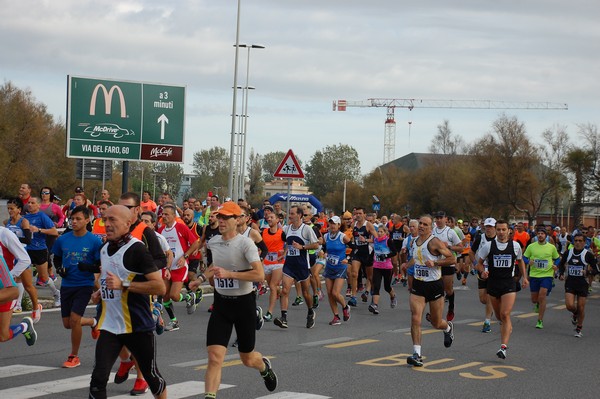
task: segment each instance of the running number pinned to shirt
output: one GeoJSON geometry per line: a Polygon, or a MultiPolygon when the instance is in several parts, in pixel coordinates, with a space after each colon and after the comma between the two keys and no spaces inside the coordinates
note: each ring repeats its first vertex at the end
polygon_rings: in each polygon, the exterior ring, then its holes
{"type": "Polygon", "coordinates": [[[239,280],[230,278],[215,278],[214,281],[217,288],[226,290],[229,289],[239,289],[239,280]]]}
{"type": "Polygon", "coordinates": [[[534,262],[535,267],[539,269],[546,269],[548,266],[548,260],[543,259],[535,259],[534,262]]]}

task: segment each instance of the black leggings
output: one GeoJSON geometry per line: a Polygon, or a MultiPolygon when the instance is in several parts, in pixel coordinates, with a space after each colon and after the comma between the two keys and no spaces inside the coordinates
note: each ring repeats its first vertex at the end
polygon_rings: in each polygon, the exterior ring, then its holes
{"type": "Polygon", "coordinates": [[[95,356],[95,363],[91,378],[89,399],[107,399],[106,388],[111,370],[123,346],[127,347],[135,358],[143,375],[149,386],[151,391],[155,396],[161,394],[166,388],[166,382],[161,375],[156,364],[156,356],[155,337],[153,332],[141,332],[116,335],[106,331],[102,330],[96,345],[95,356]]]}
{"type": "Polygon", "coordinates": [[[372,290],[372,295],[378,295],[381,287],[381,283],[382,277],[384,282],[384,288],[386,292],[390,293],[392,289],[391,284],[393,269],[382,269],[373,267],[372,290]]]}

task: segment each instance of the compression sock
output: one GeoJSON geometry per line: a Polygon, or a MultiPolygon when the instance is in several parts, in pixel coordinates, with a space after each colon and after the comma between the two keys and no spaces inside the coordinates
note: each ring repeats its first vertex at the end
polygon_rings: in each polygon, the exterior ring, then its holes
{"type": "Polygon", "coordinates": [[[27,330],[27,324],[25,323],[19,323],[21,324],[13,325],[12,325],[9,327],[13,335],[13,336],[21,334],[26,332],[27,330]]]}
{"type": "Polygon", "coordinates": [[[171,320],[175,320],[176,318],[174,312],[172,308],[172,301],[170,300],[166,301],[163,304],[171,320]]]}
{"type": "Polygon", "coordinates": [[[18,290],[19,294],[17,301],[17,306],[20,307],[21,307],[23,297],[24,293],[24,287],[22,283],[17,283],[18,290]]]}
{"type": "Polygon", "coordinates": [[[454,305],[455,293],[454,293],[450,295],[447,295],[448,301],[448,309],[453,311],[454,309],[454,305]]]}

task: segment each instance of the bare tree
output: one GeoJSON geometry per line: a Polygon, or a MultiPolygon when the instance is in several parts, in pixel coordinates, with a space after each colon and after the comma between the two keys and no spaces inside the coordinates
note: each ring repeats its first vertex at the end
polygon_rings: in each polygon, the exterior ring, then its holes
{"type": "Polygon", "coordinates": [[[558,225],[559,215],[559,210],[565,196],[569,196],[570,187],[566,178],[562,172],[565,157],[571,146],[568,135],[566,131],[566,126],[555,124],[552,128],[546,129],[542,134],[547,146],[543,148],[541,160],[542,164],[546,165],[548,169],[546,178],[549,180],[551,191],[550,195],[553,209],[554,223],[558,225]]]}
{"type": "Polygon", "coordinates": [[[429,152],[435,154],[455,155],[464,152],[465,146],[463,138],[459,135],[454,135],[450,127],[448,120],[444,120],[443,123],[437,126],[437,133],[434,137],[429,147],[429,152]]]}

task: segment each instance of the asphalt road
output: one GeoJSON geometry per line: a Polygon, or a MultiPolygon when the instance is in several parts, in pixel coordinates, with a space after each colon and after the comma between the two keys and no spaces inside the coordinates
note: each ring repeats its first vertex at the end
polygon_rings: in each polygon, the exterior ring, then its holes
{"type": "MultiPolygon", "coordinates": [[[[455,342],[450,349],[443,348],[443,333],[431,330],[424,320],[423,352],[425,367],[415,368],[406,365],[406,357],[412,353],[407,291],[398,285],[399,307],[390,309],[388,295],[382,295],[379,316],[372,315],[364,302],[353,310],[351,320],[339,326],[329,326],[332,315],[326,303],[320,304],[315,329],[305,329],[306,306],[290,307],[288,319],[290,328],[285,331],[267,322],[257,336],[257,350],[269,357],[279,378],[279,387],[274,393],[268,392],[257,372],[241,365],[235,348],[230,348],[222,376],[221,398],[394,398],[404,396],[416,396],[430,399],[455,397],[466,398],[596,398],[600,396],[599,372],[600,344],[600,286],[595,285],[589,298],[582,338],[574,338],[569,314],[564,308],[564,285],[559,280],[550,297],[543,330],[534,329],[536,318],[527,291],[519,293],[513,314],[513,331],[507,360],[500,360],[495,355],[500,343],[498,323],[494,323],[490,334],[481,333],[483,306],[479,304],[475,279],[471,276],[466,287],[458,286],[456,294],[455,342]]],[[[36,326],[39,336],[36,346],[28,347],[21,336],[0,346],[0,399],[86,397],[95,345],[86,327],[80,352],[81,366],[74,369],[59,368],[70,352],[69,332],[63,329],[57,310],[44,311],[42,319],[36,326]]],[[[194,315],[187,315],[183,304],[177,304],[176,311],[182,329],[158,336],[158,366],[169,384],[169,398],[201,397],[206,360],[205,335],[209,314],[206,310],[213,299],[207,295],[194,315]]],[[[132,379],[120,385],[109,384],[109,397],[126,397],[133,384],[132,379]]],[[[261,296],[259,304],[266,307],[267,296],[261,296]]]]}

